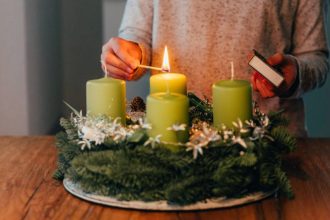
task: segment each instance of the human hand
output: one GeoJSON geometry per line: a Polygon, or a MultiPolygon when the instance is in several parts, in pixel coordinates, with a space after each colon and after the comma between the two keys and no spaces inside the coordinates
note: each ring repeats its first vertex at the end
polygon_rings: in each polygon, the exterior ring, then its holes
{"type": "Polygon", "coordinates": [[[142,52],[140,48],[137,43],[126,40],[118,37],[113,37],[102,47],[101,62],[106,65],[107,73],[110,76],[119,79],[126,80],[130,80],[134,79],[134,72],[140,63],[141,58],[142,56],[142,52]]]}
{"type": "Polygon", "coordinates": [[[268,64],[272,66],[281,71],[283,75],[284,79],[283,83],[277,88],[273,84],[269,82],[266,78],[256,71],[252,74],[251,78],[251,82],[255,91],[259,91],[259,92],[263,98],[270,98],[276,96],[290,96],[292,91],[290,90],[294,84],[297,78],[298,70],[297,63],[295,59],[291,56],[286,55],[279,53],[277,53],[267,59],[268,64]]]}

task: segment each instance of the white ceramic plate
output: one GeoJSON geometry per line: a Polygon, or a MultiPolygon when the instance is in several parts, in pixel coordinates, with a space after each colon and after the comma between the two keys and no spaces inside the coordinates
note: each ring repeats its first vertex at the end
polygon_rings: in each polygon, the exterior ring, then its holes
{"type": "Polygon", "coordinates": [[[108,206],[124,208],[144,210],[174,211],[193,210],[203,210],[221,208],[231,207],[249,203],[258,201],[268,197],[273,194],[276,190],[268,192],[257,192],[246,196],[242,198],[227,198],[223,197],[214,199],[208,199],[204,201],[189,205],[182,206],[176,205],[170,205],[165,201],[155,201],[151,202],[137,201],[122,201],[115,198],[86,193],[82,191],[78,183],[74,183],[69,179],[65,177],[63,184],[66,190],[77,197],[91,202],[108,206]]]}

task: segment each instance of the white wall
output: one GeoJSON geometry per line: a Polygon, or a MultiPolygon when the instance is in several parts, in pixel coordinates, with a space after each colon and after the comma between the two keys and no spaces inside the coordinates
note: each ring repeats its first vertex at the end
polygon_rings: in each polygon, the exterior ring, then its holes
{"type": "Polygon", "coordinates": [[[56,1],[48,0],[19,1],[17,0],[2,0],[0,10],[0,77],[0,135],[17,135],[44,134],[50,132],[55,125],[60,112],[59,102],[60,98],[60,89],[59,85],[60,78],[58,68],[59,64],[57,31],[58,17],[57,5],[56,1]]]}
{"type": "Polygon", "coordinates": [[[24,7],[23,2],[19,1],[5,0],[0,7],[0,25],[1,29],[0,40],[1,44],[0,45],[0,134],[9,134],[13,133],[22,134],[28,132],[28,119],[27,96],[26,97],[27,89],[26,80],[27,76],[25,72],[26,63],[25,54],[25,50],[24,7]]]}
{"type": "Polygon", "coordinates": [[[47,134],[53,131],[57,126],[61,111],[62,90],[61,83],[60,52],[59,29],[59,2],[51,0],[31,0],[25,1],[25,33],[26,53],[25,53],[27,64],[26,68],[27,76],[26,83],[27,81],[28,118],[29,129],[28,134],[47,134]]]}
{"type": "MultiPolygon", "coordinates": [[[[102,44],[102,5],[100,0],[77,0],[75,1],[61,0],[61,47],[63,79],[63,99],[77,109],[85,110],[85,101],[86,97],[85,90],[85,84],[87,80],[98,78],[102,76],[102,71],[100,67],[100,56],[102,44]]],[[[62,104],[63,109],[67,112],[68,109],[62,104]]]]}
{"type": "Polygon", "coordinates": [[[0,5],[0,107],[0,135],[23,135],[46,134],[52,133],[58,126],[58,120],[63,111],[67,110],[61,100],[67,101],[78,109],[85,109],[85,82],[90,79],[100,77],[99,59],[102,43],[102,11],[101,0],[58,1],[50,0],[1,0],[0,5]]]}

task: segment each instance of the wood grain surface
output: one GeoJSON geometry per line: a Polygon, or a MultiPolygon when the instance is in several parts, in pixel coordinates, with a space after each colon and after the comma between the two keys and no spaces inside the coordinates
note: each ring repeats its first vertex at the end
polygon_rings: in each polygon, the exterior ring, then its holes
{"type": "Polygon", "coordinates": [[[285,164],[287,168],[296,196],[294,200],[272,197],[262,201],[238,207],[205,211],[185,212],[167,212],[141,211],[108,207],[83,201],[66,192],[61,183],[51,179],[56,166],[56,150],[53,136],[44,136],[42,137],[0,137],[0,219],[12,220],[17,219],[99,219],[120,220],[124,219],[137,220],[143,219],[158,220],[168,219],[179,220],[187,219],[198,220],[228,219],[269,220],[285,219],[292,220],[322,220],[330,219],[330,139],[307,139],[299,140],[298,148],[296,152],[288,157],[285,164]]]}

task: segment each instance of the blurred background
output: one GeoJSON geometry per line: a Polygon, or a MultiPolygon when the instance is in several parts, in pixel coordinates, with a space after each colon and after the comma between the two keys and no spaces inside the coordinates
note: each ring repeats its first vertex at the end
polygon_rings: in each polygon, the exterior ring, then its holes
{"type": "MultiPolygon", "coordinates": [[[[102,72],[99,63],[102,45],[112,36],[116,36],[126,1],[121,0],[7,0],[0,0],[0,7],[0,135],[35,135],[52,134],[58,130],[58,118],[68,113],[67,108],[61,101],[65,100],[77,109],[85,110],[85,84],[87,80],[98,78],[102,76],[102,72]]],[[[305,95],[306,119],[310,137],[330,137],[330,80],[328,79],[326,85],[320,89],[316,90],[305,95]]],[[[128,82],[127,87],[127,99],[138,95],[145,98],[148,93],[148,74],[137,82],[128,82]]],[[[328,25],[330,20],[328,13],[328,25]]]]}

